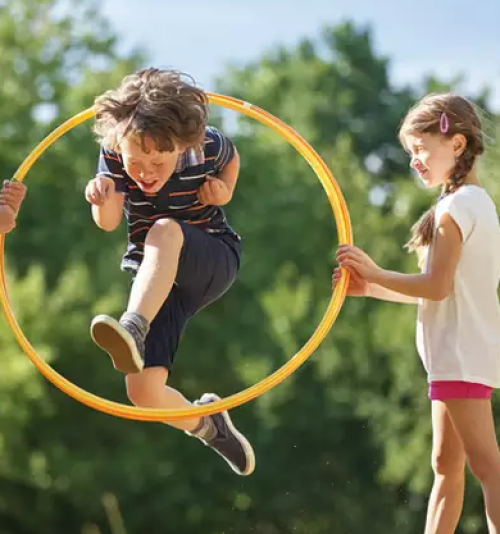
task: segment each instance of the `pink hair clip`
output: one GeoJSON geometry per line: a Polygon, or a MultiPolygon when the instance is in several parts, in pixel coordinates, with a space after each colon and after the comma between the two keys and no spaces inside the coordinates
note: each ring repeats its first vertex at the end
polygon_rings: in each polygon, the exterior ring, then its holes
{"type": "Polygon", "coordinates": [[[449,120],[447,115],[444,111],[441,115],[440,120],[440,130],[442,134],[446,134],[449,130],[449,120]]]}

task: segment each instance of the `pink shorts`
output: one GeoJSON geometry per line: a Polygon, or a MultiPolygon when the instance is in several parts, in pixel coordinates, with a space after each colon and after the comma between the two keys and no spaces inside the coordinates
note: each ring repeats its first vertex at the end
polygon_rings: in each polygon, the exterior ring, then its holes
{"type": "Polygon", "coordinates": [[[494,388],[481,384],[462,381],[432,381],[429,386],[429,390],[428,397],[432,400],[463,399],[467,398],[472,399],[490,399],[494,388]]]}

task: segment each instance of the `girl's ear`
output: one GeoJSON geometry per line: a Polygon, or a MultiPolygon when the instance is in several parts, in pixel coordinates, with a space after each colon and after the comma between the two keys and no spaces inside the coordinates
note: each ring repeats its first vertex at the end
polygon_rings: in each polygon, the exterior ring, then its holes
{"type": "Polygon", "coordinates": [[[454,153],[456,158],[458,158],[465,150],[467,146],[467,141],[464,135],[462,134],[455,134],[452,139],[454,153]]]}

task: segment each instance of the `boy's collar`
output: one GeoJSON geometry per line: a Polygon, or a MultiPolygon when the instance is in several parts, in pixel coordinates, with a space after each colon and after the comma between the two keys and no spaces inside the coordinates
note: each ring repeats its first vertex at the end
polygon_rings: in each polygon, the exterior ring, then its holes
{"type": "Polygon", "coordinates": [[[178,157],[174,173],[180,173],[188,166],[202,165],[205,162],[204,145],[197,145],[199,146],[192,147],[188,149],[178,157]]]}

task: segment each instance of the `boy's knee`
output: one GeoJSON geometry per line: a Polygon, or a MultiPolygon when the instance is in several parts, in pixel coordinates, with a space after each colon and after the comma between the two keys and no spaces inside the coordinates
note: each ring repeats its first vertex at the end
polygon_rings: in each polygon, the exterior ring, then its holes
{"type": "Polygon", "coordinates": [[[151,407],[151,403],[153,399],[151,397],[151,393],[146,386],[138,381],[131,381],[127,379],[126,383],[127,389],[127,395],[130,402],[136,406],[143,407],[151,407]]]}
{"type": "Polygon", "coordinates": [[[180,226],[174,219],[167,218],[156,221],[149,231],[146,239],[147,243],[158,246],[162,246],[166,243],[171,246],[175,245],[181,248],[184,241],[184,235],[180,226]]]}
{"type": "Polygon", "coordinates": [[[129,375],[126,378],[126,386],[128,399],[136,406],[146,408],[153,408],[157,406],[158,402],[158,398],[162,392],[162,388],[165,388],[166,377],[159,373],[152,373],[147,370],[141,373],[129,375]]]}

